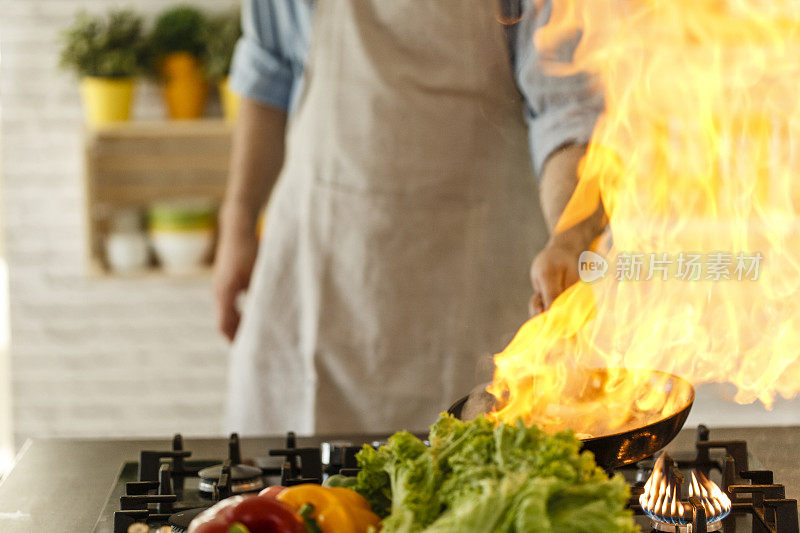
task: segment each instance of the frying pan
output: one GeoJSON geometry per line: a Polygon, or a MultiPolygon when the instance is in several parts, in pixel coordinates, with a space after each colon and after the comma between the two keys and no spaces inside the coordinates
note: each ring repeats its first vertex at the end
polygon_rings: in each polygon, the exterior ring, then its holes
{"type": "MultiPolygon", "coordinates": [[[[687,391],[685,401],[675,412],[636,428],[613,434],[583,439],[583,449],[590,451],[594,454],[597,464],[607,470],[611,470],[650,457],[673,440],[685,423],[693,404],[695,394],[692,385],[678,376],[658,371],[648,371],[654,377],[659,376],[666,390],[675,387],[680,387],[687,391]]],[[[471,395],[468,395],[455,402],[447,411],[459,419],[471,395]]]]}

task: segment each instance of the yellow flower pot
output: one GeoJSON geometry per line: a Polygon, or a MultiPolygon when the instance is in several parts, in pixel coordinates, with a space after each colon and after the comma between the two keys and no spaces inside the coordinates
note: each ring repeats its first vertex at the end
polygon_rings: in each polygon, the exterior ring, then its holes
{"type": "Polygon", "coordinates": [[[218,86],[225,120],[230,124],[234,124],[238,118],[240,105],[240,99],[239,95],[232,91],[229,84],[229,78],[226,77],[220,81],[218,86]]]}
{"type": "Polygon", "coordinates": [[[99,126],[114,122],[129,120],[134,94],[135,78],[110,78],[86,77],[81,82],[81,90],[87,124],[91,126],[99,126]]]}
{"type": "Polygon", "coordinates": [[[164,82],[163,91],[169,115],[172,119],[194,119],[201,118],[204,113],[208,91],[208,82],[203,74],[199,60],[194,56],[185,52],[178,52],[165,56],[162,60],[161,69],[164,82]]]}

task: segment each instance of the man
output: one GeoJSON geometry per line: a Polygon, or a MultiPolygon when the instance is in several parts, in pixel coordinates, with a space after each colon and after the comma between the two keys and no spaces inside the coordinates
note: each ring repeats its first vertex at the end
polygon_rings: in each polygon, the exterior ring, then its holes
{"type": "Polygon", "coordinates": [[[423,430],[441,410],[481,381],[475,370],[480,356],[501,350],[526,317],[525,304],[529,297],[528,264],[534,289],[530,312],[540,312],[577,278],[577,258],[599,231],[599,216],[547,239],[575,187],[577,166],[602,104],[583,76],[547,77],[533,44],[532,33],[548,16],[527,3],[520,22],[509,29],[497,22],[500,8],[507,10],[512,1],[474,0],[250,0],[244,3],[244,34],[234,59],[233,86],[243,97],[241,117],[235,132],[230,183],[220,216],[221,227],[214,282],[222,331],[233,340],[226,425],[242,433],[423,430]],[[256,242],[255,228],[259,210],[270,197],[262,242],[256,242]],[[249,291],[241,323],[235,298],[243,290],[249,291]],[[541,176],[541,210],[533,166],[541,176]]]}

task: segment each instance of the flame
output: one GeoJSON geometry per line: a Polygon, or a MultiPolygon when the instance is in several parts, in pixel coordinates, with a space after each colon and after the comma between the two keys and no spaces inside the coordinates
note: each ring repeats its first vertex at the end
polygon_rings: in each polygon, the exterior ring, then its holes
{"type": "Polygon", "coordinates": [[[554,5],[549,23],[534,35],[538,47],[546,53],[579,29],[583,37],[570,63],[551,61],[546,66],[557,75],[586,71],[603,93],[607,104],[579,170],[579,183],[557,227],[560,232],[586,219],[603,202],[614,244],[598,250],[615,266],[597,283],[578,282],[562,294],[547,311],[525,323],[505,351],[495,356],[495,377],[487,390],[498,399],[494,418],[507,421],[520,418],[552,430],[569,427],[588,436],[621,430],[642,419],[652,420],[672,414],[681,402],[667,378],[612,370],[599,391],[586,398],[588,368],[654,369],[681,376],[694,384],[713,382],[733,384],[737,403],[762,402],[768,409],[778,395],[791,399],[800,389],[800,184],[800,147],[796,142],[800,125],[800,0],[559,0],[554,5]],[[621,266],[637,262],[642,280],[633,282],[621,266]],[[702,269],[686,277],[693,256],[702,269]]]}
{"type": "Polygon", "coordinates": [[[699,471],[693,470],[689,487],[689,496],[698,498],[701,502],[706,514],[707,520],[709,523],[718,521],[727,516],[731,509],[731,500],[718,486],[699,471]]]}
{"type": "Polygon", "coordinates": [[[666,462],[667,454],[662,454],[657,460],[652,473],[645,484],[644,491],[640,496],[639,501],[644,511],[652,518],[665,523],[684,524],[688,522],[684,517],[685,509],[679,498],[679,484],[672,478],[670,469],[671,463],[666,462]]]}
{"type": "MultiPolygon", "coordinates": [[[[668,524],[684,525],[690,523],[692,519],[692,506],[686,501],[681,500],[680,491],[680,478],[676,479],[672,471],[672,461],[666,453],[662,453],[656,462],[652,473],[645,484],[644,491],[639,498],[639,502],[646,514],[656,521],[668,524]]],[[[730,499],[718,486],[699,471],[692,469],[689,487],[689,498],[697,496],[706,514],[706,522],[710,524],[718,522],[728,515],[732,507],[730,499]]]]}

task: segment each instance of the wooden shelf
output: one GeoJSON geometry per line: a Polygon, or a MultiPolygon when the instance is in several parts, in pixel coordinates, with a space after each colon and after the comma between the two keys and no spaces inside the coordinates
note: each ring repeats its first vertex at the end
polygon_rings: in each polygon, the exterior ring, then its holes
{"type": "Polygon", "coordinates": [[[156,265],[152,265],[144,271],[128,273],[116,273],[111,271],[103,265],[90,265],[89,270],[89,274],[93,277],[101,278],[112,277],[117,280],[145,281],[158,279],[162,280],[167,279],[177,282],[182,282],[191,283],[195,281],[207,280],[212,276],[213,269],[211,264],[204,266],[193,272],[181,273],[174,273],[166,272],[156,265]]]}
{"type": "Polygon", "coordinates": [[[85,177],[88,251],[90,268],[93,273],[108,273],[104,257],[104,242],[111,216],[116,209],[131,207],[145,208],[151,203],[163,200],[201,197],[221,201],[224,191],[228,168],[232,128],[222,120],[196,120],[189,121],[125,122],[85,131],[85,177]]]}

